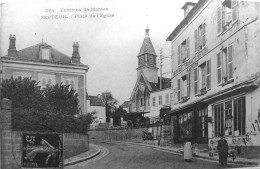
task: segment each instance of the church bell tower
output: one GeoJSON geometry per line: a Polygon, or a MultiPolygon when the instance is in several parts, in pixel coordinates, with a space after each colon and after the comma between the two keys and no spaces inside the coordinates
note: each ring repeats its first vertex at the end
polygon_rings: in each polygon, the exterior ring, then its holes
{"type": "Polygon", "coordinates": [[[149,82],[158,83],[158,69],[156,66],[156,58],[157,56],[154,49],[153,45],[149,36],[149,29],[148,26],[145,30],[145,37],[142,44],[140,51],[137,57],[138,59],[138,66],[137,71],[137,75],[138,77],[141,71],[142,71],[149,82]]]}

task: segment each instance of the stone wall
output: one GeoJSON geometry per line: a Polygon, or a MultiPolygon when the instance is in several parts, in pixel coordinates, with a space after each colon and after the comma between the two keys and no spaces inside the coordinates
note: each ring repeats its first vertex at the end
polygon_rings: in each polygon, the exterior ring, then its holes
{"type": "MultiPolygon", "coordinates": [[[[1,122],[0,120],[1,128],[0,127],[1,135],[0,139],[1,145],[0,158],[1,156],[0,163],[1,161],[0,169],[16,169],[21,168],[22,150],[23,150],[22,143],[22,136],[23,132],[21,131],[12,131],[11,128],[11,101],[9,100],[3,99],[2,102],[1,117],[0,115],[1,122]]],[[[80,154],[89,150],[89,139],[88,135],[84,135],[72,133],[64,133],[63,136],[63,151],[64,157],[65,159],[75,155],[80,154]]]]}
{"type": "Polygon", "coordinates": [[[90,140],[94,140],[101,141],[105,140],[116,141],[125,141],[142,142],[143,140],[143,131],[147,131],[149,129],[147,128],[134,128],[132,129],[112,129],[96,130],[88,131],[89,136],[90,140]]]}
{"type": "Polygon", "coordinates": [[[124,129],[110,129],[96,130],[88,131],[89,137],[91,141],[95,141],[93,140],[100,141],[108,140],[111,141],[123,141],[144,143],[153,144],[158,144],[159,139],[161,145],[167,143],[167,139],[170,139],[169,134],[169,130],[168,132],[169,127],[167,126],[162,125],[163,126],[162,128],[164,129],[161,129],[161,124],[159,127],[159,131],[157,131],[158,129],[155,127],[134,128],[124,129]],[[143,132],[149,132],[153,133],[153,140],[143,140],[143,132]]]}

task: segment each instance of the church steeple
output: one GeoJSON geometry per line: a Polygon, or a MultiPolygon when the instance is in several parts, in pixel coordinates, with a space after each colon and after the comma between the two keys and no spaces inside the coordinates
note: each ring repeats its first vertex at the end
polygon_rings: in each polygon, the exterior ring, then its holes
{"type": "Polygon", "coordinates": [[[158,69],[156,66],[156,59],[157,55],[156,54],[152,43],[150,38],[149,33],[150,29],[147,27],[145,30],[145,35],[141,48],[137,57],[138,57],[138,66],[137,70],[138,76],[141,70],[142,70],[145,75],[146,75],[148,80],[151,82],[157,82],[158,80],[158,69]]]}

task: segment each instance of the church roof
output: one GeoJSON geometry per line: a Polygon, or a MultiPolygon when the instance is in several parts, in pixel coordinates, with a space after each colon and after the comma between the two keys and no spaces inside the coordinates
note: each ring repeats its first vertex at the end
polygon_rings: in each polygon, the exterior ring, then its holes
{"type": "Polygon", "coordinates": [[[149,30],[148,26],[145,30],[145,37],[144,39],[139,53],[138,56],[145,54],[147,54],[156,55],[153,45],[149,36],[149,30]]]}
{"type": "Polygon", "coordinates": [[[130,101],[125,101],[121,106],[124,108],[128,108],[130,103],[130,101]]]}
{"type": "MultiPolygon", "coordinates": [[[[169,78],[162,77],[162,90],[167,88],[171,87],[171,79],[169,78]]],[[[149,82],[152,89],[152,91],[156,91],[160,90],[160,77],[158,77],[158,83],[149,82]]]]}

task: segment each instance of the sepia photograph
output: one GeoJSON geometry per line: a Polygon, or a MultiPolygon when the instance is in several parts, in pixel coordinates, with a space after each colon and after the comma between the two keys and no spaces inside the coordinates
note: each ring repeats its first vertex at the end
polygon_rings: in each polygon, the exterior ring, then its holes
{"type": "Polygon", "coordinates": [[[28,169],[32,168],[67,169],[172,169],[176,168],[191,169],[208,168],[212,169],[229,168],[260,168],[260,0],[190,0],[186,1],[170,0],[131,0],[0,0],[0,164],[0,169],[28,169]]]}

